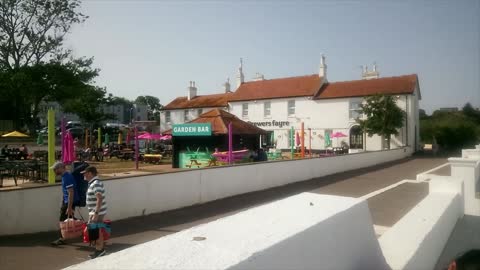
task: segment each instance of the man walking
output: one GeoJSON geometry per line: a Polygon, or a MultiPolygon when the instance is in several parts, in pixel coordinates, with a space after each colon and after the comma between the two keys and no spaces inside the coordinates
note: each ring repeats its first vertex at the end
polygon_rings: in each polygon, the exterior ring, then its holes
{"type": "MultiPolygon", "coordinates": [[[[104,218],[107,212],[107,203],[105,199],[105,189],[103,184],[97,176],[97,171],[96,167],[92,166],[88,166],[85,170],[81,172],[84,176],[85,181],[88,181],[88,187],[86,201],[89,214],[89,224],[100,225],[95,228],[100,228],[103,223],[104,218]]],[[[103,232],[99,229],[98,238],[96,241],[95,252],[90,255],[91,259],[102,256],[106,253],[104,246],[103,232]]]]}
{"type": "MultiPolygon", "coordinates": [[[[59,221],[63,221],[69,217],[74,218],[74,214],[75,206],[79,200],[78,190],[74,178],[65,168],[65,164],[59,161],[55,163],[50,167],[55,173],[57,175],[61,175],[62,185],[62,190],[63,196],[61,208],[60,213],[59,221]]],[[[50,243],[55,246],[62,245],[66,244],[60,232],[60,238],[50,243]]]]}

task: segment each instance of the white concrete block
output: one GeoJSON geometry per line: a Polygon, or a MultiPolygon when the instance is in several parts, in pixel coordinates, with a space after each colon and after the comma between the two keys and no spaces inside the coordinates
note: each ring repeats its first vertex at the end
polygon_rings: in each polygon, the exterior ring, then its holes
{"type": "Polygon", "coordinates": [[[438,192],[430,194],[416,206],[405,216],[379,238],[380,245],[386,260],[391,269],[433,269],[457,221],[462,214],[460,208],[461,200],[459,194],[452,192],[438,192]]]}
{"type": "Polygon", "coordinates": [[[386,269],[386,264],[376,239],[366,201],[351,198],[305,193],[254,208],[199,226],[102,257],[73,266],[66,269],[386,269]]]}

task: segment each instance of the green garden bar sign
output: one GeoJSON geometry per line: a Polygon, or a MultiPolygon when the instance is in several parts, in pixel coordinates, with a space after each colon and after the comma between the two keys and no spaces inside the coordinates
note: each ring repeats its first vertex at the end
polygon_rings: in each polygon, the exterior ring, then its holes
{"type": "Polygon", "coordinates": [[[175,136],[211,136],[212,132],[211,127],[211,123],[194,123],[188,124],[174,124],[173,126],[173,130],[172,135],[175,136]]]}

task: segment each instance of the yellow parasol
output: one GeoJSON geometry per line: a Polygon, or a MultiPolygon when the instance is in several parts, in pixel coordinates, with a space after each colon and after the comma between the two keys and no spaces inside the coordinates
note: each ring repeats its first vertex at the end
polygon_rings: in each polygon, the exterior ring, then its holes
{"type": "Polygon", "coordinates": [[[15,131],[2,135],[2,137],[29,137],[29,136],[23,133],[16,131],[15,131]]]}
{"type": "Polygon", "coordinates": [[[117,140],[118,145],[121,145],[122,143],[122,132],[119,132],[118,135],[118,142],[117,140]]]}

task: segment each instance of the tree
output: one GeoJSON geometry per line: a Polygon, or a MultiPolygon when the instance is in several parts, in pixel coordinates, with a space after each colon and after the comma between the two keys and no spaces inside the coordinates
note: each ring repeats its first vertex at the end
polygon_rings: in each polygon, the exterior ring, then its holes
{"type": "Polygon", "coordinates": [[[87,74],[78,74],[76,70],[71,69],[72,65],[79,67],[78,63],[89,59],[72,59],[71,52],[62,48],[65,36],[74,24],[82,23],[87,17],[79,12],[80,0],[0,0],[0,87],[2,94],[0,98],[0,106],[2,110],[2,119],[13,119],[16,128],[28,125],[30,132],[34,131],[34,125],[38,111],[38,104],[44,100],[54,100],[53,96],[62,91],[67,94],[67,90],[73,88],[65,86],[78,83],[67,81],[72,76],[65,76],[69,72],[78,79],[87,74]],[[59,80],[64,85],[58,84],[59,80]]]}
{"type": "Polygon", "coordinates": [[[89,85],[86,85],[81,92],[78,92],[76,98],[72,99],[73,98],[66,99],[60,102],[64,111],[77,114],[81,118],[83,122],[91,124],[93,126],[98,126],[102,120],[115,119],[115,115],[110,114],[106,114],[101,110],[101,106],[107,103],[106,92],[104,88],[97,87],[89,85]]]}
{"type": "Polygon", "coordinates": [[[62,46],[65,36],[74,24],[82,23],[87,17],[78,11],[81,1],[79,0],[2,0],[0,3],[0,70],[13,70],[25,66],[40,64],[56,57],[69,55],[68,51],[63,50],[62,46]]]}
{"type": "Polygon", "coordinates": [[[160,100],[156,97],[150,96],[146,95],[148,96],[138,96],[135,101],[135,103],[145,105],[147,106],[148,116],[148,120],[152,120],[159,121],[160,117],[160,110],[162,107],[161,103],[160,105],[160,100]]]}
{"type": "Polygon", "coordinates": [[[388,150],[390,148],[390,139],[391,135],[398,135],[398,129],[402,127],[406,113],[396,105],[395,99],[393,96],[381,95],[377,94],[377,95],[366,97],[364,104],[361,105],[361,111],[366,117],[366,119],[355,119],[362,129],[370,136],[377,134],[386,138],[388,150]]]}
{"type": "Polygon", "coordinates": [[[462,109],[462,113],[467,117],[468,117],[478,124],[480,125],[480,112],[479,110],[475,110],[471,104],[470,103],[466,103],[462,109]]]}

